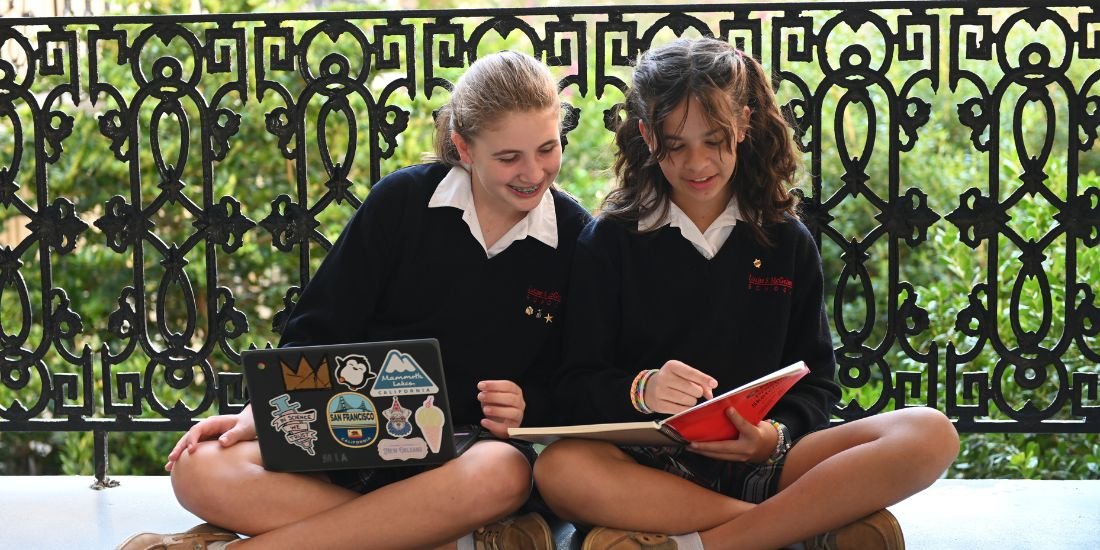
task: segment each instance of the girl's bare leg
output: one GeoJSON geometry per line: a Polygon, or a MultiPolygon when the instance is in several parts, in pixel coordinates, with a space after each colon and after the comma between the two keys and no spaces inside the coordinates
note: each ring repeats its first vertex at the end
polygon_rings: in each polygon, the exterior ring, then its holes
{"type": "Polygon", "coordinates": [[[705,530],[717,526],[755,506],[726,496],[662,471],[639,464],[616,447],[606,442],[567,439],[556,442],[541,453],[535,464],[535,476],[541,496],[561,519],[620,529],[670,533],[680,533],[705,530]]]}
{"type": "Polygon", "coordinates": [[[698,531],[706,548],[776,548],[795,543],[844,525],[920,491],[933,483],[958,455],[958,435],[946,417],[934,409],[914,408],[876,415],[805,436],[788,454],[777,494],[759,505],[745,503],[700,487],[659,470],[639,465],[609,444],[578,441],[561,441],[548,448],[536,463],[535,474],[541,493],[553,510],[566,519],[622,529],[677,534],[698,531]]]}
{"type": "Polygon", "coordinates": [[[780,481],[780,492],[753,509],[714,529],[700,533],[706,548],[773,548],[791,544],[844,525],[902,500],[930,486],[946,469],[957,456],[959,443],[957,434],[950,422],[942,413],[930,408],[911,408],[876,415],[808,435],[790,450],[780,481]]]}
{"type": "Polygon", "coordinates": [[[260,547],[387,548],[431,547],[447,545],[475,529],[511,514],[525,502],[530,490],[530,468],[525,457],[510,445],[495,440],[477,443],[463,455],[439,467],[363,495],[332,484],[317,476],[264,471],[256,442],[244,442],[224,449],[215,442],[202,443],[196,453],[182,457],[173,470],[173,486],[180,504],[205,521],[254,537],[234,544],[234,548],[260,547]]]}

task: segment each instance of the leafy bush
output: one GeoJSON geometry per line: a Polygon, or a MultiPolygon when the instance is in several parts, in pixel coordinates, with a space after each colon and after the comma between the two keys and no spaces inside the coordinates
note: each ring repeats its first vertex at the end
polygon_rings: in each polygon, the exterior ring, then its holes
{"type": "MultiPolygon", "coordinates": [[[[241,248],[230,255],[199,246],[187,255],[186,273],[200,305],[205,306],[212,285],[229,287],[240,310],[248,313],[249,327],[210,357],[211,372],[236,372],[236,352],[276,341],[275,317],[283,308],[284,290],[318,267],[324,247],[314,245],[305,266],[297,253],[276,250],[269,231],[256,226],[245,233],[241,248]],[[216,261],[220,280],[205,281],[208,259],[216,261]]],[[[929,328],[907,342],[922,354],[937,346],[941,366],[947,345],[966,352],[977,340],[956,326],[974,288],[988,279],[988,242],[971,249],[956,226],[942,218],[930,226],[927,240],[918,246],[899,245],[900,279],[911,283],[917,304],[929,313],[929,328]]],[[[935,93],[924,83],[914,93],[935,100],[912,151],[899,154],[900,190],[921,189],[931,209],[942,217],[960,206],[960,195],[972,186],[988,194],[989,155],[975,151],[967,128],[960,124],[958,106],[976,93],[965,81],[953,92],[942,81],[935,93]]],[[[297,195],[295,163],[278,154],[278,138],[256,122],[282,104],[273,92],[257,100],[252,89],[247,99],[231,93],[221,105],[243,116],[229,152],[214,170],[214,197],[231,196],[240,199],[242,212],[256,223],[268,215],[278,195],[297,195]]],[[[962,452],[949,477],[1100,478],[1096,460],[1100,439],[1097,434],[1034,435],[964,434],[962,452]]],[[[55,258],[54,283],[74,293],[69,297],[84,321],[83,331],[66,344],[69,350],[118,351],[122,345],[103,322],[116,310],[121,289],[133,284],[130,254],[109,253],[104,232],[93,227],[83,233],[75,253],[55,258]]],[[[69,197],[86,223],[102,218],[107,201],[117,194],[130,198],[128,165],[109,156],[96,118],[115,106],[103,96],[93,108],[85,103],[58,162],[49,168],[51,196],[69,197]]],[[[612,185],[610,135],[604,127],[603,114],[623,98],[613,87],[582,96],[575,85],[563,89],[562,99],[581,111],[578,127],[570,132],[559,183],[593,210],[612,185]]],[[[5,434],[0,439],[0,473],[91,474],[93,447],[91,433],[5,434]]],[[[824,99],[821,180],[824,199],[843,188],[846,169],[839,160],[835,135],[855,144],[868,135],[869,114],[854,107],[834,119],[843,92],[832,88],[824,99]]],[[[431,113],[447,100],[446,90],[437,89],[431,98],[398,91],[391,102],[410,114],[391,157],[382,159],[381,175],[419,161],[430,146],[433,129],[431,113]]],[[[832,226],[844,241],[823,240],[827,296],[832,297],[845,266],[840,258],[845,239],[864,239],[877,225],[878,208],[865,197],[847,197],[833,212],[832,226]]],[[[111,472],[158,474],[178,432],[124,433],[109,434],[111,472]]],[[[881,321],[887,308],[888,251],[884,239],[873,246],[864,265],[876,291],[873,304],[864,303],[857,283],[841,293],[840,319],[845,327],[861,327],[872,307],[881,321]]],[[[370,149],[361,142],[366,119],[359,120],[359,148],[345,160],[351,139],[340,115],[334,115],[323,124],[331,157],[346,165],[353,195],[362,199],[370,181],[370,149]]],[[[1034,197],[1011,208],[1012,228],[1025,237],[1038,239],[1048,230],[1055,207],[1034,197]]],[[[870,189],[885,196],[890,170],[884,152],[891,128],[885,116],[875,118],[876,148],[866,169],[870,189]]],[[[155,232],[163,243],[181,243],[194,232],[192,215],[175,204],[159,209],[155,232]]],[[[306,195],[314,202],[325,196],[329,169],[321,163],[315,132],[307,132],[306,195]]],[[[1023,168],[1009,131],[1001,130],[999,143],[1002,195],[1017,187],[1023,168]]],[[[1018,250],[1001,236],[995,273],[1005,297],[1021,272],[1018,250]]],[[[1036,278],[1024,276],[1020,324],[1032,330],[1040,326],[1044,305],[1036,278]]],[[[319,232],[331,243],[357,203],[339,200],[321,210],[319,232]]],[[[201,375],[186,389],[157,384],[155,398],[164,405],[180,401],[193,410],[203,400],[201,375]]],[[[1077,280],[1100,290],[1100,275],[1086,268],[1100,263],[1100,249],[1077,244],[1077,280]]],[[[1050,281],[1066,280],[1064,235],[1044,251],[1043,267],[1050,281]]],[[[1054,394],[1051,383],[1028,392],[1007,381],[1005,397],[1014,408],[1029,400],[1046,405],[1054,394]]],[[[890,342],[885,357],[893,371],[927,372],[927,364],[905,353],[898,342],[890,342]]],[[[1061,150],[1044,167],[1047,185],[1064,198],[1069,171],[1061,150]]],[[[159,176],[147,144],[141,148],[142,200],[159,194],[159,176]]],[[[846,388],[844,398],[867,408],[881,399],[885,385],[880,375],[862,388],[846,388]]],[[[1100,157],[1080,153],[1078,190],[1100,187],[1100,157]]],[[[504,37],[487,36],[481,43],[482,52],[508,48],[532,52],[525,38],[514,32],[504,37]]],[[[1065,329],[1057,313],[1069,297],[1063,285],[1051,284],[1055,316],[1044,346],[1049,347],[1065,329]]],[[[157,258],[145,257],[145,295],[154,294],[168,274],[157,258]]],[[[179,118],[170,118],[160,147],[175,159],[180,152],[179,118]]],[[[1074,345],[1061,358],[1070,372],[1099,372],[1074,345]]],[[[125,86],[132,81],[128,67],[102,62],[101,80],[125,86]]],[[[38,394],[42,380],[34,378],[18,392],[0,385],[0,404],[38,394]]],[[[999,359],[989,346],[959,371],[992,371],[999,359]]],[[[169,300],[164,316],[174,331],[186,317],[183,299],[169,300]]],[[[142,5],[142,13],[173,13],[186,6],[174,0],[156,0],[142,5]]],[[[9,332],[21,306],[8,295],[0,303],[0,318],[9,332]]],[[[203,2],[210,11],[248,11],[257,1],[203,2]]],[[[191,346],[202,346],[211,313],[199,308],[191,346]]],[[[354,63],[363,57],[355,44],[343,39],[330,46],[354,63]]],[[[185,106],[191,125],[184,139],[198,144],[197,108],[185,106]]],[[[884,341],[890,328],[883,321],[872,327],[866,346],[884,341]]],[[[113,367],[114,372],[143,372],[147,365],[135,357],[113,367]]],[[[268,74],[295,93],[302,87],[296,74],[268,74]]],[[[1044,118],[1025,112],[1026,135],[1033,141],[1044,118]]],[[[201,182],[201,168],[194,160],[184,167],[183,181],[201,182]]],[[[998,79],[998,68],[991,64],[969,68],[990,81],[998,79]]],[[[854,32],[846,39],[875,49],[873,37],[854,32]]],[[[996,314],[997,332],[1012,334],[1007,314],[996,314]]],[[[1090,68],[1082,62],[1070,76],[1078,84],[1088,77],[1090,68]]],[[[349,107],[355,113],[367,112],[364,98],[352,94],[349,107]]],[[[937,405],[945,407],[945,372],[939,372],[937,405]]],[[[19,196],[32,202],[35,189],[24,180],[19,196]]],[[[30,276],[26,282],[33,296],[40,296],[40,280],[30,276]]],[[[320,100],[308,104],[311,122],[320,118],[320,100]]],[[[155,114],[148,106],[138,113],[145,128],[155,114]]],[[[1067,143],[1065,124],[1057,126],[1055,143],[1067,143]]],[[[147,50],[150,59],[172,50],[166,45],[147,50]]],[[[438,74],[453,81],[462,70],[446,68],[438,74]]],[[[0,123],[0,143],[11,142],[8,126],[0,123]]],[[[872,91],[872,104],[881,106],[886,99],[881,91],[872,91]]],[[[108,42],[98,58],[109,59],[116,53],[108,42]]],[[[42,326],[34,323],[30,341],[40,341],[42,326]]],[[[821,76],[807,68],[803,79],[816,83],[821,76]]],[[[181,193],[198,202],[197,191],[188,186],[181,193]]],[[[98,371],[94,381],[96,396],[104,392],[98,371]]],[[[225,83],[217,77],[203,84],[210,89],[225,83]]],[[[8,150],[0,146],[0,166],[6,165],[8,150]]],[[[324,61],[321,53],[310,56],[311,67],[324,61]]],[[[796,93],[788,86],[780,86],[781,98],[796,93]]],[[[311,23],[287,22],[299,32],[311,23]]],[[[133,36],[140,26],[118,25],[133,36]]],[[[0,223],[14,214],[0,207],[0,223]]],[[[890,78],[902,81],[908,76],[899,69],[890,78]]],[[[25,134],[25,149],[32,150],[31,136],[25,134]]],[[[667,28],[654,43],[670,38],[667,28]]],[[[809,190],[808,170],[801,184],[809,190]]],[[[251,25],[243,25],[251,41],[251,25]]]]}

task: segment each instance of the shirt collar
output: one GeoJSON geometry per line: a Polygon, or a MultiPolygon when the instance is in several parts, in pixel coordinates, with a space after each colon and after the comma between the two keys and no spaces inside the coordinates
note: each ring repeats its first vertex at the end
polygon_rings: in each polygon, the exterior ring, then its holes
{"type": "Polygon", "coordinates": [[[638,220],[638,230],[644,232],[660,228],[666,225],[680,229],[680,234],[708,259],[713,258],[727,239],[736,223],[744,220],[740,213],[735,197],[731,197],[724,210],[705,231],[701,232],[682,209],[670,200],[667,214],[662,215],[660,208],[655,208],[638,220]]]}
{"type": "Polygon", "coordinates": [[[490,258],[504,250],[514,242],[525,239],[530,236],[552,248],[558,248],[558,236],[556,210],[552,194],[548,191],[544,193],[538,205],[508,231],[491,247],[486,247],[484,239],[476,213],[469,172],[455,165],[440,182],[429,201],[428,208],[443,207],[452,207],[462,211],[462,218],[466,223],[472,235],[482,246],[490,258]]]}
{"type": "MultiPolygon", "coordinates": [[[[666,225],[682,228],[686,226],[696,227],[686,213],[670,200],[668,202],[669,208],[667,214],[662,215],[661,208],[657,207],[652,209],[638,221],[638,230],[644,232],[657,229],[666,225]]],[[[732,197],[724,210],[706,231],[735,226],[738,221],[745,221],[741,215],[737,204],[736,197],[732,197]]],[[[643,201],[647,203],[651,201],[643,201]]]]}

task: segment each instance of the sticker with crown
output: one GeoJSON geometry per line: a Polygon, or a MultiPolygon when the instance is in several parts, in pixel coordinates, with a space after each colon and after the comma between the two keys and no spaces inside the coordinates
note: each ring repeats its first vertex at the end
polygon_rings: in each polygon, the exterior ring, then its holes
{"type": "Polygon", "coordinates": [[[281,368],[285,389],[289,391],[314,390],[331,388],[329,369],[326,358],[322,358],[316,367],[310,364],[304,356],[299,356],[297,368],[293,369],[280,359],[281,368]]]}
{"type": "Polygon", "coordinates": [[[411,355],[395,349],[388,352],[379,373],[378,377],[370,391],[371,397],[378,397],[404,395],[435,394],[439,391],[438,387],[411,355]]]}
{"type": "Polygon", "coordinates": [[[341,445],[353,448],[359,448],[368,446],[375,442],[378,434],[378,421],[375,407],[369,399],[361,394],[350,392],[341,392],[333,396],[326,405],[328,420],[328,425],[333,438],[341,445]]]}

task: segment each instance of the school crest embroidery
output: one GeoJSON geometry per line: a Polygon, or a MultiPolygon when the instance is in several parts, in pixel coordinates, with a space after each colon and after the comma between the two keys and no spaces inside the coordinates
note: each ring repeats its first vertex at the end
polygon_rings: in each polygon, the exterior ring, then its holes
{"type": "Polygon", "coordinates": [[[551,324],[555,321],[562,299],[560,292],[553,290],[546,290],[533,287],[529,287],[526,294],[525,300],[524,315],[540,321],[546,324],[551,324]]]}
{"type": "Polygon", "coordinates": [[[750,273],[748,277],[748,290],[758,292],[762,292],[790,294],[793,288],[793,281],[789,278],[781,276],[769,276],[765,275],[759,276],[750,273]]]}

